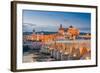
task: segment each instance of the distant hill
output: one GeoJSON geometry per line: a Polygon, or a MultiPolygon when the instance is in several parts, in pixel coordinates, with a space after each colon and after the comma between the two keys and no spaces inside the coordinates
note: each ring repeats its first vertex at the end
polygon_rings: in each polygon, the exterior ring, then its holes
{"type": "MultiPolygon", "coordinates": [[[[54,32],[42,31],[38,31],[40,32],[36,32],[36,34],[46,34],[44,35],[54,34],[58,32],[54,32]]],[[[23,35],[29,35],[33,33],[34,32],[23,32],[23,35]]],[[[83,32],[80,32],[80,35],[84,35],[88,33],[83,32]]],[[[89,32],[89,34],[90,34],[90,33],[89,32]]]]}
{"type": "Polygon", "coordinates": [[[32,34],[32,32],[23,32],[23,35],[28,35],[32,34]]]}
{"type": "MultiPolygon", "coordinates": [[[[80,32],[80,35],[84,35],[88,33],[82,32],[80,32]]],[[[89,34],[91,34],[90,32],[89,34]]]]}
{"type": "Polygon", "coordinates": [[[44,35],[54,34],[58,32],[51,32],[45,31],[42,31],[38,32],[35,33],[39,34],[46,34],[44,35]]]}

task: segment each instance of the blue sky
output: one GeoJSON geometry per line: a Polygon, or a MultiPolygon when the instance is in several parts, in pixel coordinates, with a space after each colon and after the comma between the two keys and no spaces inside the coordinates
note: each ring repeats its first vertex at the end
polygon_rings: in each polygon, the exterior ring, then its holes
{"type": "Polygon", "coordinates": [[[33,28],[34,29],[37,31],[50,31],[54,32],[57,31],[61,23],[63,27],[66,28],[67,28],[72,25],[73,26],[80,29],[81,32],[90,32],[91,22],[91,15],[90,13],[86,13],[72,12],[62,12],[48,11],[43,11],[29,10],[23,10],[23,22],[22,20],[23,24],[23,32],[31,32],[33,28]]]}

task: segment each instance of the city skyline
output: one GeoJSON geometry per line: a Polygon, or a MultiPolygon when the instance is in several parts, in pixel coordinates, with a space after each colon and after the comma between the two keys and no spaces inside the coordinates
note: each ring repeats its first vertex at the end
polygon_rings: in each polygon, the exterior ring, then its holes
{"type": "Polygon", "coordinates": [[[55,32],[53,31],[58,31],[58,29],[61,23],[64,28],[68,28],[69,26],[73,26],[79,29],[80,29],[81,32],[86,32],[90,33],[91,29],[90,31],[91,21],[91,15],[90,13],[86,13],[72,12],[62,12],[48,11],[43,11],[29,10],[23,10],[23,32],[32,32],[33,28],[34,29],[37,31],[50,31],[55,32]]]}

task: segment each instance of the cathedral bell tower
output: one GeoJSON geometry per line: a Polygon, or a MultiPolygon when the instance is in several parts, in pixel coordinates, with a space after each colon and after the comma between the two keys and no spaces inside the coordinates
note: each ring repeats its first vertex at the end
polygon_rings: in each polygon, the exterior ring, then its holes
{"type": "Polygon", "coordinates": [[[62,28],[62,24],[60,24],[60,30],[62,28]]]}
{"type": "Polygon", "coordinates": [[[62,34],[64,33],[64,27],[63,29],[62,25],[61,23],[58,31],[61,35],[62,34]]]}
{"type": "Polygon", "coordinates": [[[33,29],[32,33],[35,34],[35,29],[33,29]]]}

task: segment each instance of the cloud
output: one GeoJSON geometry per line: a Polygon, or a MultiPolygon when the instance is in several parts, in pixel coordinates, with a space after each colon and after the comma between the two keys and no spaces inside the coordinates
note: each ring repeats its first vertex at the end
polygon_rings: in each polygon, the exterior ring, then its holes
{"type": "Polygon", "coordinates": [[[36,24],[28,23],[23,23],[24,26],[36,26],[36,24]]]}
{"type": "Polygon", "coordinates": [[[23,30],[23,32],[32,32],[34,26],[37,26],[35,24],[29,23],[24,23],[22,24],[23,30]]]}

